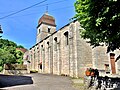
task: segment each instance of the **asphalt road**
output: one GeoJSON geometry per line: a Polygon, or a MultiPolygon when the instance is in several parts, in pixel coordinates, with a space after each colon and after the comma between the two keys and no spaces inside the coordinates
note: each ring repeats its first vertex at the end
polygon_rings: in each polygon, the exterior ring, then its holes
{"type": "Polygon", "coordinates": [[[72,82],[69,77],[54,75],[46,74],[42,74],[34,73],[36,74],[31,74],[23,76],[4,76],[0,75],[0,83],[2,88],[0,88],[0,90],[78,90],[72,87],[72,82]],[[7,78],[8,77],[10,78],[7,78]]]}

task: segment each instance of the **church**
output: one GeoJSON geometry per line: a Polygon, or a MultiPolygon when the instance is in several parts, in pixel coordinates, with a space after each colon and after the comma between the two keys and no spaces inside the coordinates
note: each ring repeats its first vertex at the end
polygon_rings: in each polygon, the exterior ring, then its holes
{"type": "Polygon", "coordinates": [[[55,18],[47,13],[46,13],[38,20],[37,31],[36,40],[36,44],[31,47],[24,55],[24,61],[25,61],[29,62],[27,63],[29,70],[35,70],[39,72],[40,73],[46,73],[60,75],[65,75],[73,77],[82,77],[86,74],[85,73],[86,68],[91,68],[98,69],[101,75],[112,74],[119,74],[120,72],[119,61],[117,62],[115,62],[116,57],[120,54],[119,50],[117,50],[113,53],[106,53],[107,49],[106,46],[101,46],[94,48],[91,47],[89,43],[86,42],[89,40],[85,40],[81,38],[80,33],[81,28],[80,23],[76,20],[73,21],[62,27],[58,30],[56,30],[56,27],[55,18]]]}

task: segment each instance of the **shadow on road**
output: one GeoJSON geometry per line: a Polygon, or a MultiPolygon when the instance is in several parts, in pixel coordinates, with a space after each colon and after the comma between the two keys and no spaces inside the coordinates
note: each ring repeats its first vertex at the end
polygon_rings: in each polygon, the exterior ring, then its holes
{"type": "Polygon", "coordinates": [[[0,74],[0,87],[2,87],[0,88],[13,86],[20,85],[33,84],[33,81],[31,77],[29,76],[23,76],[9,75],[4,75],[0,74]]]}

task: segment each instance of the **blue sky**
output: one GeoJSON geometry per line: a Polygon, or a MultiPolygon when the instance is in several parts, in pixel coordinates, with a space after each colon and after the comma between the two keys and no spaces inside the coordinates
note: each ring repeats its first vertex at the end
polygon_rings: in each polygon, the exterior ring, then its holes
{"type": "Polygon", "coordinates": [[[75,13],[74,8],[74,2],[77,0],[49,0],[45,1],[45,2],[33,7],[28,9],[21,12],[8,17],[2,18],[3,17],[16,12],[20,10],[24,9],[37,3],[44,1],[45,0],[0,0],[0,24],[4,33],[2,34],[2,38],[7,39],[13,41],[19,45],[23,45],[24,47],[28,49],[34,45],[35,45],[36,41],[36,26],[37,28],[39,18],[46,12],[46,8],[48,5],[48,13],[54,17],[56,21],[57,29],[57,30],[63,26],[69,23],[70,21],[69,19],[73,17],[75,13]]]}

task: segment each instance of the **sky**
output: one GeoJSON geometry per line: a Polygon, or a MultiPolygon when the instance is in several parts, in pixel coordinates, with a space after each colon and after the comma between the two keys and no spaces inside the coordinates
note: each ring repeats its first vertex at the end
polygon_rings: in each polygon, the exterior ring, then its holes
{"type": "Polygon", "coordinates": [[[69,23],[71,18],[75,15],[74,4],[74,2],[77,0],[0,0],[0,24],[2,28],[3,32],[3,34],[1,34],[3,39],[7,39],[16,43],[19,45],[21,45],[28,49],[35,45],[36,41],[36,36],[38,21],[43,14],[47,11],[49,12],[47,13],[51,15],[55,18],[56,22],[55,20],[57,27],[56,25],[57,30],[58,30],[65,25],[69,23]]]}

